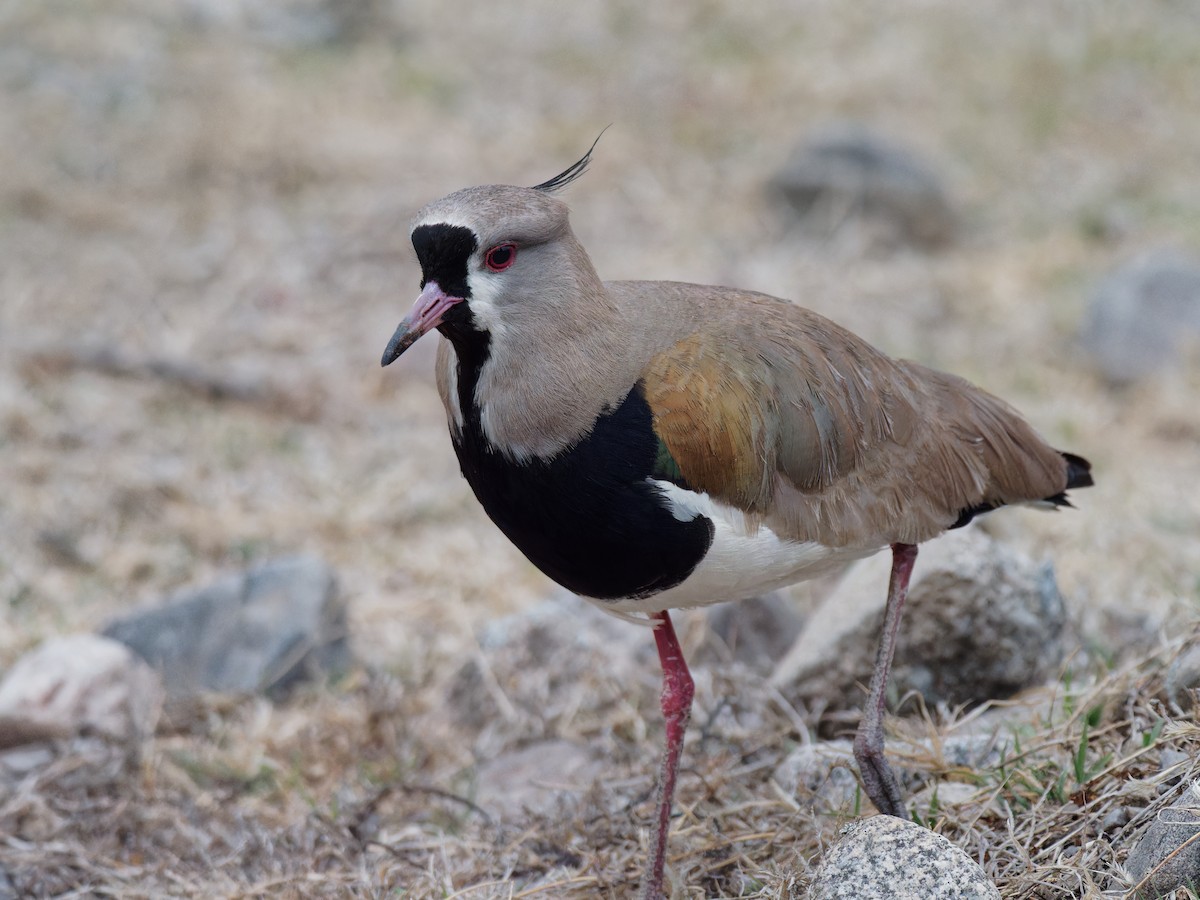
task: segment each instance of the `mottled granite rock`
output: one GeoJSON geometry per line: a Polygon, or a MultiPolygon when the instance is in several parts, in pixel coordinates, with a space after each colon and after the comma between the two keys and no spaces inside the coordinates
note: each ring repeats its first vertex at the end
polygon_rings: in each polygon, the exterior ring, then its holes
{"type": "Polygon", "coordinates": [[[809,900],[967,900],[999,900],[999,891],[977,864],[946,838],[910,821],[881,815],[851,823],[843,831],[842,838],[827,852],[818,869],[808,894],[809,900]]]}

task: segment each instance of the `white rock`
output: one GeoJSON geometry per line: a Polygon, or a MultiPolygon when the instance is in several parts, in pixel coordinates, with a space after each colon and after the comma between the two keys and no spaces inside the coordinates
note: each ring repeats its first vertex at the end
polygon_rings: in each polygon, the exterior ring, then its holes
{"type": "Polygon", "coordinates": [[[90,731],[118,739],[139,739],[152,734],[161,711],[164,692],[158,675],[120,642],[94,635],[81,634],[54,638],[22,657],[0,682],[0,720],[5,722],[4,734],[0,734],[0,748],[57,736],[64,737],[90,731]]]}
{"type": "Polygon", "coordinates": [[[914,900],[999,900],[999,891],[977,864],[946,838],[908,820],[881,815],[851,823],[842,832],[843,836],[828,852],[819,867],[809,891],[809,900],[898,900],[905,897],[914,900]]]}

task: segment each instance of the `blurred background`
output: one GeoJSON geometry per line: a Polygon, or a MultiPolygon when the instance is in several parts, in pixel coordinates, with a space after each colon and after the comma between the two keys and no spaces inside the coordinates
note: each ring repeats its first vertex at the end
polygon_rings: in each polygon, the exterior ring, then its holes
{"type": "Polygon", "coordinates": [[[0,254],[1,594],[7,619],[0,650],[9,655],[47,631],[91,626],[125,606],[228,566],[282,551],[313,550],[335,562],[348,583],[363,649],[385,660],[417,621],[482,617],[542,594],[547,587],[484,521],[455,471],[424,343],[400,371],[378,369],[378,352],[413,301],[420,276],[407,239],[407,221],[422,204],[469,183],[535,183],[566,168],[610,122],[589,174],[569,194],[575,228],[603,276],[732,284],[787,297],[835,318],[891,353],[953,370],[1012,400],[1051,439],[1094,458],[1099,484],[1080,515],[1022,518],[1021,526],[1080,560],[1071,570],[1101,602],[1162,613],[1182,586],[1195,593],[1198,453],[1194,366],[1113,392],[1077,341],[1095,285],[1121,263],[1155,248],[1195,253],[1200,237],[1200,126],[1192,95],[1200,75],[1187,4],[907,4],[531,3],[485,13],[468,3],[247,3],[199,0],[166,6],[139,2],[10,4],[3,13],[0,52],[0,254]],[[843,123],[860,123],[924,159],[957,213],[946,247],[873,247],[850,216],[841,233],[806,233],[772,202],[771,183],[803,142],[843,123]],[[172,380],[40,358],[102,351],[136,366],[163,361],[264,394],[264,403],[214,402],[172,380]]]}
{"type": "Polygon", "coordinates": [[[419,288],[406,222],[425,203],[469,183],[539,183],[575,161],[607,125],[588,174],[567,192],[574,227],[603,277],[726,283],[787,297],[840,321],[888,352],[959,373],[1013,402],[1054,443],[1091,458],[1098,482],[1064,515],[1011,514],[993,528],[1020,549],[1053,557],[1069,611],[1092,640],[1118,648],[1127,632],[1183,627],[1200,599],[1200,380],[1195,337],[1200,331],[1200,177],[1198,6],[1188,3],[905,2],[529,2],[484,6],[459,0],[184,0],[42,0],[0,6],[0,671],[47,636],[89,630],[178,589],[281,555],[314,554],[337,570],[354,658],[371,670],[432,672],[471,649],[481,623],[535,605],[554,590],[488,523],[458,475],[432,379],[432,340],[383,371],[377,358],[419,288]]]}

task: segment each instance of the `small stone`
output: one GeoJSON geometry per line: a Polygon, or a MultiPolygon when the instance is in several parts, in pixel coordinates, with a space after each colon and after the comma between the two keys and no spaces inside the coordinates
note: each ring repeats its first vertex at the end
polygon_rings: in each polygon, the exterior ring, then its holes
{"type": "Polygon", "coordinates": [[[1001,737],[998,728],[987,732],[949,735],[938,742],[942,761],[948,766],[974,770],[994,768],[1001,764],[1004,754],[1010,745],[1011,739],[1001,737]]]}
{"type": "MultiPolygon", "coordinates": [[[[1040,565],[975,528],[967,528],[923,545],[916,562],[890,680],[895,697],[916,690],[928,705],[956,705],[1006,697],[1055,675],[1064,654],[1065,608],[1050,565],[1040,565]]],[[[884,553],[858,563],[810,618],[795,645],[779,665],[771,680],[785,695],[802,702],[821,702],[830,710],[859,707],[870,678],[886,600],[891,555],[884,553]]]]}
{"type": "Polygon", "coordinates": [[[860,792],[856,774],[857,770],[851,741],[838,739],[802,745],[793,750],[775,769],[773,777],[784,791],[805,803],[810,798],[821,811],[840,812],[852,810],[860,792]]]}
{"type": "Polygon", "coordinates": [[[912,812],[916,820],[928,823],[946,820],[960,823],[966,819],[974,820],[981,815],[994,815],[1004,819],[1006,812],[1005,804],[996,795],[994,789],[959,781],[939,780],[921,787],[906,800],[906,808],[912,812]]]}
{"type": "Polygon", "coordinates": [[[0,748],[93,732],[119,740],[139,740],[152,735],[162,708],[163,692],[159,676],[122,644],[96,635],[81,634],[52,638],[18,660],[0,683],[0,748]]]}
{"type": "MultiPolygon", "coordinates": [[[[938,781],[923,788],[908,801],[908,806],[923,814],[929,814],[987,800],[991,790],[963,782],[947,781],[938,781]]],[[[999,803],[994,803],[992,808],[999,809],[999,803]]]]}
{"type": "Polygon", "coordinates": [[[203,691],[282,693],[302,680],[348,667],[350,659],[344,601],[339,598],[334,572],[321,560],[301,557],[270,562],[245,572],[229,575],[202,588],[182,590],[158,607],[135,613],[110,624],[103,633],[126,644],[161,672],[168,694],[175,698],[203,691]]]}
{"type": "Polygon", "coordinates": [[[1194,344],[1200,339],[1200,262],[1171,251],[1159,250],[1146,253],[1121,266],[1102,280],[1093,293],[1080,334],[1082,344],[1103,376],[1114,384],[1125,384],[1142,379],[1177,362],[1189,343],[1194,344]]]}
{"type": "Polygon", "coordinates": [[[1131,880],[1130,887],[1140,887],[1136,897],[1153,898],[1168,894],[1180,887],[1200,883],[1200,840],[1195,838],[1200,831],[1200,782],[1193,782],[1187,786],[1180,797],[1169,806],[1161,810],[1130,851],[1125,867],[1131,880]]]}
{"type": "Polygon", "coordinates": [[[1100,828],[1101,833],[1105,833],[1116,830],[1125,826],[1129,822],[1130,818],[1129,809],[1124,806],[1119,806],[1110,810],[1105,816],[1101,823],[1100,828]]]}
{"type": "Polygon", "coordinates": [[[1181,765],[1191,762],[1193,757],[1184,751],[1167,747],[1160,750],[1159,763],[1159,773],[1164,774],[1179,767],[1175,774],[1176,780],[1185,773],[1181,765]]]}
{"type": "MultiPolygon", "coordinates": [[[[709,626],[732,658],[761,671],[767,671],[791,648],[803,625],[803,618],[786,596],[777,593],[737,602],[718,604],[707,611],[709,626]]],[[[695,657],[695,662],[702,662],[719,654],[708,648],[707,643],[695,657]]]]}
{"type": "Polygon", "coordinates": [[[770,184],[770,190],[799,215],[803,224],[825,234],[834,232],[853,222],[873,228],[880,243],[935,248],[949,242],[957,228],[957,219],[944,186],[932,165],[893,140],[857,123],[842,123],[824,127],[798,148],[770,184]]]}
{"type": "Polygon", "coordinates": [[[1196,691],[1200,686],[1200,644],[1194,644],[1184,648],[1170,663],[1164,679],[1164,690],[1169,701],[1174,704],[1182,711],[1188,711],[1195,705],[1196,691]]]}
{"type": "Polygon", "coordinates": [[[43,769],[55,759],[57,750],[42,738],[37,738],[37,742],[22,746],[8,745],[8,749],[0,749],[0,784],[14,782],[36,771],[43,769]]]}
{"type": "Polygon", "coordinates": [[[852,823],[843,829],[841,839],[827,852],[818,869],[808,895],[811,900],[894,900],[898,898],[919,898],[923,900],[999,900],[999,891],[982,870],[967,854],[944,837],[911,821],[881,815],[852,823]]]}
{"type": "Polygon", "coordinates": [[[528,814],[550,813],[565,798],[582,796],[605,771],[604,763],[584,747],[566,740],[547,740],[531,744],[517,750],[501,754],[483,763],[478,769],[475,802],[486,811],[503,819],[516,819],[528,814]]]}

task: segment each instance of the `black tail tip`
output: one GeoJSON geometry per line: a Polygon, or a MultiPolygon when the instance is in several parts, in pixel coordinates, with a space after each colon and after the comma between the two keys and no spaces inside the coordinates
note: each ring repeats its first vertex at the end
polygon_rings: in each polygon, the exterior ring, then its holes
{"type": "Polygon", "coordinates": [[[1060,453],[1067,463],[1067,480],[1066,489],[1089,487],[1095,485],[1091,473],[1091,465],[1089,461],[1077,455],[1065,452],[1060,453]]]}

